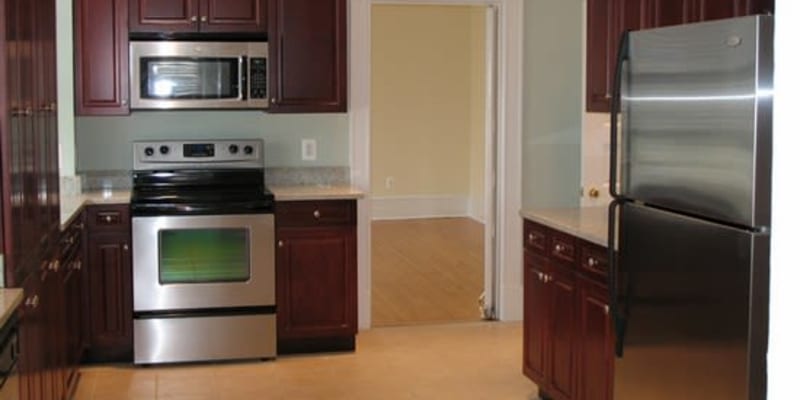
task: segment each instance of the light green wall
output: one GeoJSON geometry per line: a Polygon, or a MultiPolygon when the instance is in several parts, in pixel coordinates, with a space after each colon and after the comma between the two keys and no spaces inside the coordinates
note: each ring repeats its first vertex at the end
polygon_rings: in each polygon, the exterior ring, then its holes
{"type": "Polygon", "coordinates": [[[581,160],[582,98],[583,84],[582,71],[584,0],[525,0],[523,126],[523,207],[573,207],[579,205],[581,160]]]}
{"type": "Polygon", "coordinates": [[[57,66],[58,100],[59,108],[58,117],[60,176],[66,176],[75,175],[74,110],[73,61],[73,46],[72,1],[58,0],[56,4],[57,28],[57,66]]]}
{"type": "Polygon", "coordinates": [[[298,114],[286,115],[268,114],[258,111],[180,111],[176,112],[136,112],[126,117],[76,117],[77,171],[130,169],[132,165],[132,140],[189,139],[221,139],[260,138],[264,140],[266,167],[325,166],[349,166],[349,123],[347,114],[298,114]],[[301,161],[301,139],[317,139],[317,161],[301,161]]]}

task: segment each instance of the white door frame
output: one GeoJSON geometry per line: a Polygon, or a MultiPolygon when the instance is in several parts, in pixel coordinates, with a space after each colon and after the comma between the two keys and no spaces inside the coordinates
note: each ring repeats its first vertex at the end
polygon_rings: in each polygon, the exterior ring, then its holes
{"type": "MultiPolygon", "coordinates": [[[[494,308],[497,319],[505,320],[520,320],[522,315],[522,284],[521,280],[522,258],[522,223],[519,213],[521,206],[522,122],[523,0],[350,0],[349,42],[350,46],[350,101],[349,110],[351,183],[367,194],[358,203],[358,293],[359,329],[368,329],[371,325],[371,234],[370,230],[371,212],[370,128],[371,58],[371,10],[373,4],[488,5],[496,7],[498,15],[497,33],[496,110],[496,153],[491,156],[496,160],[496,190],[487,190],[487,194],[496,193],[496,230],[494,263],[494,278],[486,277],[495,283],[487,285],[496,293],[487,293],[487,305],[494,308]]],[[[486,207],[492,206],[488,201],[486,207]]]]}

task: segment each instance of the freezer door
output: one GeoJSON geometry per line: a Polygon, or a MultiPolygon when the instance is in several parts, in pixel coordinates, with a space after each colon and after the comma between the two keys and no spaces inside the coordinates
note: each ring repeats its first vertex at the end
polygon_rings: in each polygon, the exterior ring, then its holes
{"type": "Polygon", "coordinates": [[[768,237],[629,203],[622,206],[620,213],[619,262],[615,270],[619,279],[614,314],[619,320],[616,333],[618,355],[614,368],[615,379],[614,396],[615,400],[748,400],[765,399],[765,380],[768,273],[768,237]]]}
{"type": "Polygon", "coordinates": [[[662,207],[744,226],[769,226],[771,142],[772,74],[772,17],[758,16],[634,32],[630,35],[629,60],[624,64],[622,90],[622,124],[620,172],[621,190],[625,197],[662,207]]]}

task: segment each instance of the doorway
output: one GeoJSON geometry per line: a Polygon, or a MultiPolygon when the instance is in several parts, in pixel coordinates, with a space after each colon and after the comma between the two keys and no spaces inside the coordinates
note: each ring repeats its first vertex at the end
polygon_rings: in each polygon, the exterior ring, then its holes
{"type": "Polygon", "coordinates": [[[421,324],[473,321],[494,317],[484,302],[486,288],[494,286],[494,192],[494,82],[494,9],[480,5],[374,4],[371,9],[371,144],[370,148],[372,201],[371,214],[372,322],[374,326],[421,324]]]}

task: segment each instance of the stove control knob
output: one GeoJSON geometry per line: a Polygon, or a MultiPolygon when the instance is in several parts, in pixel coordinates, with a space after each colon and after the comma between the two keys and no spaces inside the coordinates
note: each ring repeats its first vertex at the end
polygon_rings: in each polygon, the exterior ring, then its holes
{"type": "Polygon", "coordinates": [[[149,157],[154,155],[155,151],[152,147],[146,147],[144,151],[145,155],[149,157]]]}
{"type": "Polygon", "coordinates": [[[252,154],[254,150],[252,146],[248,145],[244,147],[244,153],[248,155],[252,154]]]}
{"type": "Polygon", "coordinates": [[[170,151],[170,149],[168,146],[164,145],[163,145],[159,148],[159,152],[163,155],[167,155],[170,151]]]}
{"type": "Polygon", "coordinates": [[[231,144],[228,149],[231,154],[236,154],[239,152],[239,148],[238,145],[234,144],[231,144]]]}

